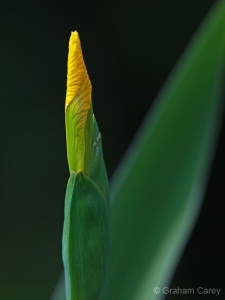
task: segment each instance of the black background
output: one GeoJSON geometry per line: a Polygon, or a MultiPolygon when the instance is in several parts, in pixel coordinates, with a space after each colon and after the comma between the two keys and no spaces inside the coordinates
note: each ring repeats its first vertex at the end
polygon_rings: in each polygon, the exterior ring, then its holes
{"type": "MultiPolygon", "coordinates": [[[[110,177],[121,159],[157,93],[203,18],[214,2],[210,0],[184,1],[141,0],[103,1],[1,1],[0,8],[0,114],[1,151],[0,178],[0,299],[7,300],[48,300],[62,268],[61,255],[61,241],[63,218],[64,195],[69,174],[66,160],[64,110],[68,41],[71,31],[78,30],[81,39],[86,65],[92,82],[94,111],[103,137],[105,161],[110,177]]],[[[224,293],[224,213],[224,141],[225,133],[223,129],[221,136],[200,217],[177,270],[171,287],[194,288],[201,286],[207,288],[222,288],[224,293]]],[[[182,296],[172,295],[168,299],[177,299],[182,296]]],[[[217,296],[207,295],[205,299],[213,299],[217,296]]],[[[188,295],[188,300],[198,297],[188,295]]]]}

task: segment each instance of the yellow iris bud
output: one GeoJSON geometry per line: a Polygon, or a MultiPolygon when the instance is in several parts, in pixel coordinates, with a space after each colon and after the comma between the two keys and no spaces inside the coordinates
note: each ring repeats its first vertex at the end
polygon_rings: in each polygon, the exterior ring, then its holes
{"type": "Polygon", "coordinates": [[[79,36],[76,31],[71,33],[71,36],[69,42],[68,67],[67,78],[67,88],[65,105],[66,125],[67,153],[70,171],[78,172],[80,171],[84,171],[90,159],[90,152],[92,128],[92,87],[86,68],[83,57],[79,36]]]}

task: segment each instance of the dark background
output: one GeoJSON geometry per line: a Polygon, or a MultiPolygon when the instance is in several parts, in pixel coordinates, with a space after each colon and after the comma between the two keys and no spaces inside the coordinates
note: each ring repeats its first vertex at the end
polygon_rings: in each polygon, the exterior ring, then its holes
{"type": "MultiPolygon", "coordinates": [[[[78,30],[88,71],[92,82],[94,110],[103,136],[105,159],[109,175],[111,175],[125,152],[154,98],[198,26],[210,7],[215,1],[208,0],[134,1],[17,1],[0,1],[0,114],[1,152],[0,161],[0,300],[48,300],[62,268],[61,255],[61,241],[63,218],[64,195],[69,174],[67,165],[65,141],[64,110],[68,41],[71,30],[78,30]]],[[[171,287],[191,288],[201,286],[207,288],[225,288],[224,279],[224,205],[224,141],[225,133],[223,129],[201,214],[175,275],[171,287]]],[[[181,298],[175,295],[167,298],[171,300],[181,298]]],[[[213,299],[217,296],[204,296],[208,299],[213,299]]]]}

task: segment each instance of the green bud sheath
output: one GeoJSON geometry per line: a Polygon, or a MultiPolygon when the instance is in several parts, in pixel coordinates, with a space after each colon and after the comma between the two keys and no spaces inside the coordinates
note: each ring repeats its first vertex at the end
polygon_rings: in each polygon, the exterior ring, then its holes
{"type": "Polygon", "coordinates": [[[67,88],[66,105],[66,125],[67,153],[70,172],[70,177],[68,182],[65,200],[65,215],[63,233],[63,259],[65,275],[66,297],[67,300],[97,300],[99,298],[104,280],[107,262],[109,237],[109,219],[108,215],[109,207],[109,189],[108,180],[103,157],[101,135],[98,128],[97,123],[92,113],[91,90],[91,85],[83,59],[79,38],[77,32],[72,32],[69,47],[67,88]]]}

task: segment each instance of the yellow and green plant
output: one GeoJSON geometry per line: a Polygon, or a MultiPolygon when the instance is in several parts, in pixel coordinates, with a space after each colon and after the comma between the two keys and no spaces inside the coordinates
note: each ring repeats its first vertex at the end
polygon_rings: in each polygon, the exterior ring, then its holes
{"type": "Polygon", "coordinates": [[[147,300],[161,299],[164,295],[157,292],[170,283],[176,267],[198,216],[208,177],[221,121],[224,61],[225,57],[225,1],[219,1],[207,16],[158,95],[153,106],[149,112],[131,146],[114,175],[110,183],[110,203],[109,199],[109,186],[103,156],[101,135],[92,109],[92,87],[84,62],[78,32],[72,32],[69,45],[67,91],[65,108],[66,124],[67,154],[70,173],[65,200],[65,217],[63,233],[63,252],[64,274],[51,299],[56,300],[147,300]]]}

